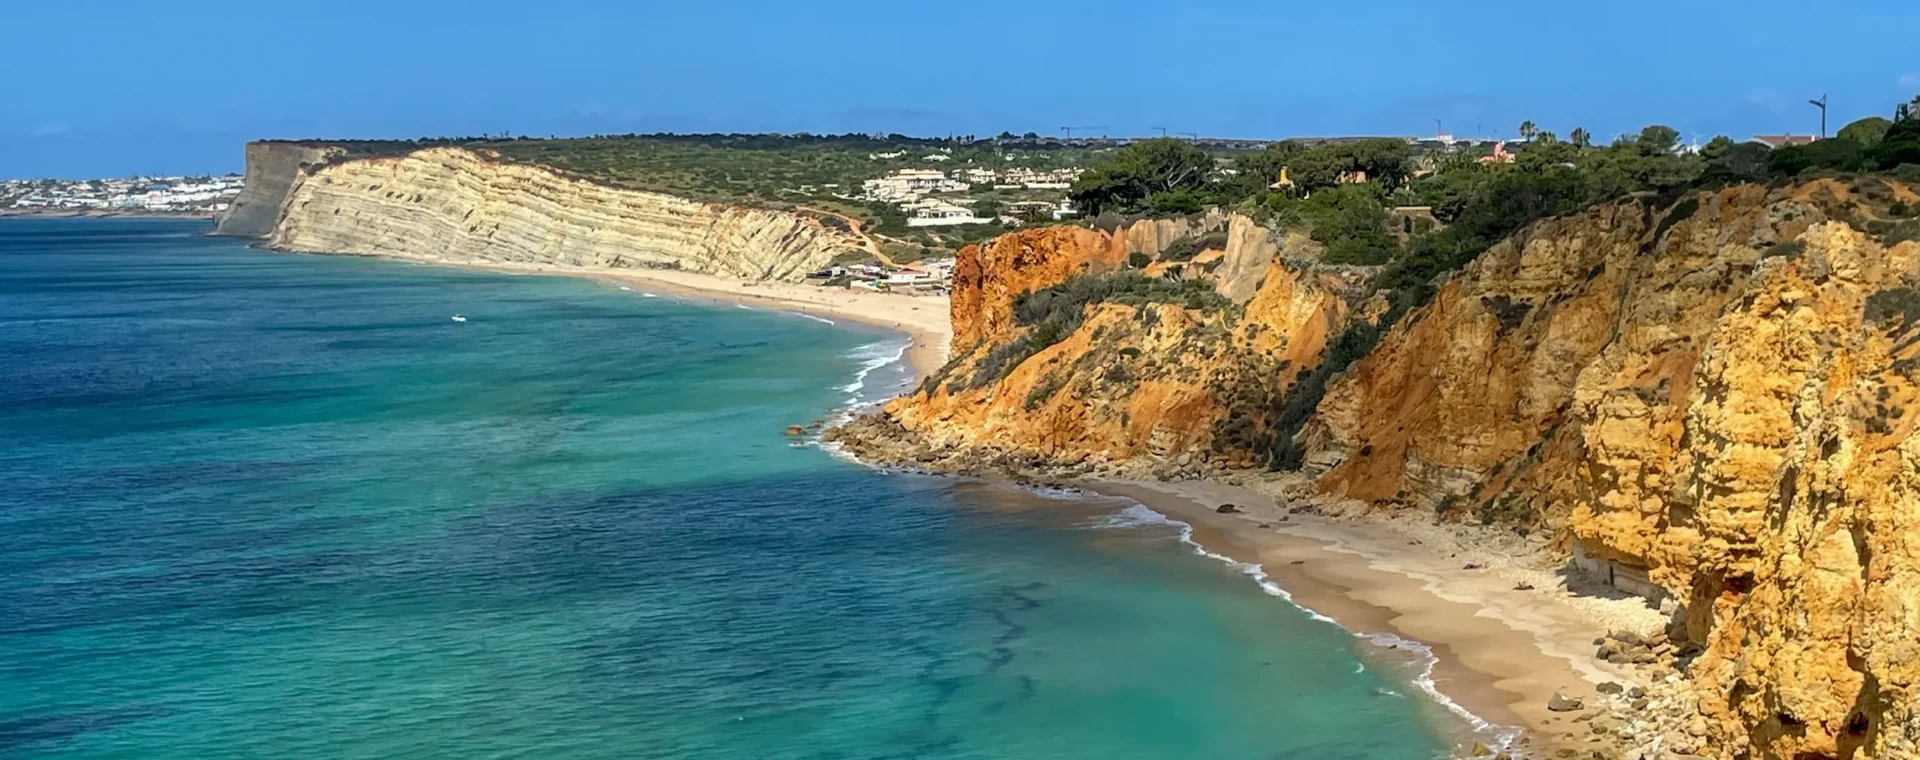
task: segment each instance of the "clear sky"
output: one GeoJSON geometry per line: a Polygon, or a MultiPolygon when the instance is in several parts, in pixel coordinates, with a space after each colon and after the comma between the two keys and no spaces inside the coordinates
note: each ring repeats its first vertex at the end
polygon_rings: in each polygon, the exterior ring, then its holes
{"type": "Polygon", "coordinates": [[[1600,138],[1661,121],[1687,136],[1818,130],[1808,97],[1831,95],[1831,129],[1920,94],[1920,2],[1906,0],[1572,3],[1536,0],[1150,1],[678,0],[328,0],[320,1],[0,0],[0,177],[81,177],[238,170],[247,138],[400,137],[504,132],[565,135],[659,131],[901,132],[922,135],[1057,132],[1062,125],[1103,127],[1112,135],[1147,135],[1157,126],[1212,136],[1262,137],[1341,134],[1431,134],[1439,117],[1451,133],[1512,136],[1523,118],[1564,135],[1581,125],[1600,138]]]}

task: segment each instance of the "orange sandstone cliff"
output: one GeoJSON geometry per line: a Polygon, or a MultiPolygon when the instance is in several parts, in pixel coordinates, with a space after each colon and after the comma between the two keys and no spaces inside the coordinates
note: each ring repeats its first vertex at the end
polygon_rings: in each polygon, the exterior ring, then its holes
{"type": "Polygon", "coordinates": [[[888,405],[886,413],[839,435],[856,453],[964,471],[1049,467],[1085,470],[1122,462],[1165,475],[1256,465],[1277,404],[1296,375],[1315,366],[1323,349],[1349,319],[1349,279],[1283,258],[1270,233],[1244,217],[1215,216],[1199,229],[1223,233],[1224,246],[1183,261],[1151,261],[1142,271],[1195,284],[1216,308],[1169,302],[1091,304],[1072,332],[1029,353],[1020,350],[1040,327],[1022,324],[1014,313],[1017,296],[1062,284],[1077,275],[1102,275],[1128,269],[1130,256],[1162,243],[1139,227],[1165,228],[1166,220],[1146,221],[1109,233],[1067,226],[1016,232],[959,252],[951,301],[955,332],[953,360],[915,392],[888,405]]]}
{"type": "MultiPolygon", "coordinates": [[[[1860,177],[1623,200],[1529,226],[1445,280],[1431,300],[1401,317],[1366,355],[1333,375],[1306,422],[1294,442],[1315,488],[1332,495],[1470,521],[1548,531],[1579,562],[1642,579],[1674,609],[1675,663],[1687,679],[1687,749],[1703,757],[1773,760],[1920,758],[1920,443],[1911,434],[1920,413],[1920,221],[1910,217],[1920,193],[1900,180],[1860,177]]],[[[1160,259],[1169,242],[1163,230],[1040,229],[1015,233],[961,253],[952,303],[956,335],[954,361],[918,390],[834,435],[860,455],[957,471],[1191,477],[1271,464],[1279,410],[1343,329],[1380,311],[1365,295],[1366,272],[1318,266],[1283,234],[1238,217],[1201,225],[1224,245],[1182,262],[1160,259]],[[1131,267],[1143,274],[1205,283],[1218,302],[1094,300],[1066,335],[1034,335],[1046,327],[1018,313],[1021,294],[1131,267]]]]}
{"type": "Polygon", "coordinates": [[[1889,209],[1915,201],[1914,190],[1899,182],[1864,178],[1695,193],[1670,204],[1626,200],[1535,225],[1480,256],[1331,385],[1303,436],[1320,489],[1373,502],[1424,505],[1454,518],[1530,524],[1557,532],[1583,557],[1646,575],[1682,605],[1675,632],[1681,635],[1710,757],[1787,759],[1920,757],[1915,688],[1920,677],[1920,498],[1920,442],[1912,441],[1920,330],[1920,222],[1888,219],[1889,209]]]}

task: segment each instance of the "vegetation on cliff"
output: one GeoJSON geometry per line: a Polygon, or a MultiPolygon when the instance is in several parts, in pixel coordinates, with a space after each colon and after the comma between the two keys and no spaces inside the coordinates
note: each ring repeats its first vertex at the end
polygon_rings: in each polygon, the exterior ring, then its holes
{"type": "MultiPolygon", "coordinates": [[[[1108,210],[1147,216],[1089,231],[1023,231],[962,255],[975,272],[954,296],[955,326],[969,325],[955,368],[992,370],[894,402],[870,442],[846,435],[854,449],[951,470],[1185,478],[1252,466],[1304,470],[1315,488],[1361,503],[1421,507],[1439,518],[1548,534],[1583,557],[1672,600],[1669,634],[1677,668],[1688,677],[1683,738],[1665,745],[1724,760],[1874,760],[1920,756],[1920,600],[1920,484],[1920,208],[1920,120],[1850,125],[1841,137],[1783,151],[1723,139],[1683,152],[1672,129],[1652,127],[1603,147],[1537,130],[1507,158],[1466,154],[1437,158],[1395,182],[1356,181],[1357,151],[1332,183],[1308,172],[1271,188],[1222,171],[1157,192],[1123,178],[1181,164],[1139,157],[1079,190],[1112,193],[1108,210]],[[1210,193],[1236,208],[1230,224],[1153,216],[1156,210],[1210,193]],[[1149,287],[1108,273],[1124,266],[1133,278],[1167,278],[1141,306],[1125,306],[1113,291],[1149,287]],[[1410,198],[1430,209],[1436,230],[1391,227],[1410,198]],[[1226,300],[1181,297],[1204,286],[1226,300]]],[[[1293,168],[1312,148],[1277,146],[1259,160],[1293,168]]]]}

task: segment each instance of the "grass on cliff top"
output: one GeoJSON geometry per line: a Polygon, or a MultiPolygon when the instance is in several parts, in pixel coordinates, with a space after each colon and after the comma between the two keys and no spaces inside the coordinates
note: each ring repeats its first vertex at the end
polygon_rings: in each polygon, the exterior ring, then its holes
{"type": "Polygon", "coordinates": [[[1232,316],[1238,310],[1232,302],[1216,293],[1210,284],[1200,281],[1181,281],[1148,277],[1132,270],[1104,275],[1080,274],[1054,286],[1016,296],[1013,312],[1016,323],[1028,328],[1019,338],[993,348],[977,365],[969,387],[979,387],[1000,379],[1033,355],[1065,339],[1079,328],[1089,307],[1103,302],[1139,307],[1159,303],[1175,304],[1194,311],[1220,311],[1232,316]]]}

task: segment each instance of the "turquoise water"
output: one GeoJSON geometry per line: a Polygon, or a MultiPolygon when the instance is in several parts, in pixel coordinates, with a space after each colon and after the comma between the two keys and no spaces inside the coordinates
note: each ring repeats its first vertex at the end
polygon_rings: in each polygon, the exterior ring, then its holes
{"type": "Polygon", "coordinates": [[[1369,758],[1432,758],[1444,752],[1429,703],[1409,697],[1408,673],[1351,636],[1265,594],[1236,569],[1192,554],[1174,528],[1112,501],[1055,498],[990,484],[878,473],[787,442],[781,430],[897,388],[899,336],[788,315],[678,302],[587,281],[467,272],[366,259],[275,254],[197,235],[198,223],[0,219],[0,757],[39,758],[1369,758]]]}

